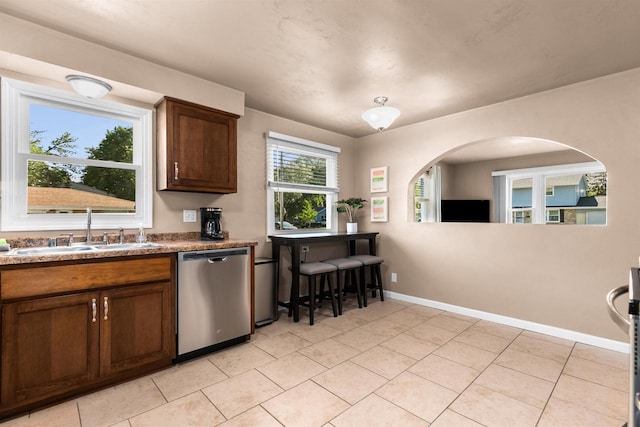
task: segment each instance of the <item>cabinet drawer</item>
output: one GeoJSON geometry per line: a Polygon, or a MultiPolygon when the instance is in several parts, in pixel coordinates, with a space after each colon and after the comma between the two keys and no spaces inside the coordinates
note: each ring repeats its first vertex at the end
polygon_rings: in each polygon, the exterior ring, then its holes
{"type": "Polygon", "coordinates": [[[172,274],[172,257],[166,256],[153,258],[142,258],[109,262],[96,262],[62,265],[53,265],[41,267],[33,266],[23,269],[4,270],[0,272],[0,299],[7,300],[37,296],[41,296],[115,286],[122,286],[137,283],[142,283],[171,280],[172,274]]]}

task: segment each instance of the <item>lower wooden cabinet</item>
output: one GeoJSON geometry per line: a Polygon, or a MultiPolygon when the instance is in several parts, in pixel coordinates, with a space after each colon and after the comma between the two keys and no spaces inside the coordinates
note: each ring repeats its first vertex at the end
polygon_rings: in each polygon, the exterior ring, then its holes
{"type": "MultiPolygon", "coordinates": [[[[47,403],[101,386],[135,377],[170,365],[175,356],[174,277],[172,271],[175,261],[171,259],[166,264],[166,280],[153,280],[147,283],[128,284],[124,275],[121,283],[111,288],[94,289],[62,295],[34,297],[24,300],[3,302],[1,307],[2,321],[0,391],[0,418],[42,404],[47,403]]],[[[123,261],[110,263],[112,268],[126,270],[132,266],[123,261]]],[[[89,270],[92,264],[85,264],[89,270]]]]}
{"type": "Polygon", "coordinates": [[[98,321],[92,322],[93,316],[92,301],[97,301],[99,293],[84,293],[82,294],[46,298],[7,304],[2,307],[2,357],[1,402],[3,406],[13,406],[17,404],[31,402],[67,392],[96,379],[99,374],[99,362],[98,355],[100,332],[98,321]]]}
{"type": "Polygon", "coordinates": [[[101,293],[99,300],[103,315],[100,320],[100,375],[104,376],[132,370],[144,366],[170,364],[174,356],[173,352],[175,337],[173,333],[171,312],[174,308],[172,295],[173,289],[171,283],[166,282],[151,285],[128,287],[101,293]]]}

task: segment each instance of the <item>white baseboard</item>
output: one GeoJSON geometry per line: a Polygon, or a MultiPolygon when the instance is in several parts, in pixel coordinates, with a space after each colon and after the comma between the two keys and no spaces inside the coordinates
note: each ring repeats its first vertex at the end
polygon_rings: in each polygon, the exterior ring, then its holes
{"type": "Polygon", "coordinates": [[[619,352],[629,354],[630,350],[630,344],[574,331],[542,324],[495,314],[444,303],[385,290],[384,295],[389,298],[451,312],[510,326],[578,342],[619,352]]]}

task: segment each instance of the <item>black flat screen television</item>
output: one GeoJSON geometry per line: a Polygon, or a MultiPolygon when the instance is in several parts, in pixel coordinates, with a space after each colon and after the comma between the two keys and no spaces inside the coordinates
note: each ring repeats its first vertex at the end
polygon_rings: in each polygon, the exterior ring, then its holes
{"type": "Polygon", "coordinates": [[[441,222],[490,222],[490,200],[441,200],[441,222]]]}

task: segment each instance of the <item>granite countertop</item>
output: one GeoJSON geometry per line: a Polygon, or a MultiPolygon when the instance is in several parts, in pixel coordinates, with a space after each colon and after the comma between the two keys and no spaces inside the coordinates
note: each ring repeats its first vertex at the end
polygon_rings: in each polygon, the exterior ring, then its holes
{"type": "MultiPolygon", "coordinates": [[[[200,240],[200,233],[161,233],[157,234],[147,234],[148,242],[158,243],[160,246],[125,249],[70,252],[20,255],[8,255],[10,252],[0,252],[0,266],[60,261],[94,259],[155,254],[172,253],[187,251],[236,248],[251,246],[255,246],[259,243],[255,241],[228,239],[218,241],[200,240]]],[[[20,248],[41,247],[46,246],[47,238],[16,238],[7,240],[12,249],[20,248]]],[[[126,243],[131,243],[135,242],[135,235],[127,235],[126,243]]]]}

